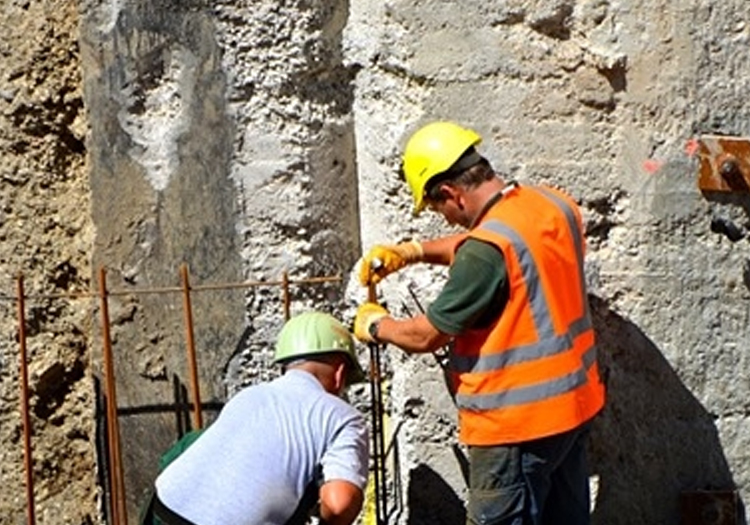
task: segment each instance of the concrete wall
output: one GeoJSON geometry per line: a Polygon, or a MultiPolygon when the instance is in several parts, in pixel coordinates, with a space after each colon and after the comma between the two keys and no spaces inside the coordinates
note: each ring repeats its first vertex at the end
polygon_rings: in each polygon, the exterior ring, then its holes
{"type": "MultiPolygon", "coordinates": [[[[693,136],[708,133],[748,135],[748,46],[750,6],[745,2],[644,2],[583,1],[453,2],[355,2],[347,29],[348,59],[362,66],[356,82],[355,109],[363,225],[363,245],[446,231],[431,218],[409,219],[409,197],[395,175],[404,140],[420,123],[435,119],[453,119],[475,128],[485,139],[480,149],[509,177],[524,183],[549,183],[566,189],[580,202],[586,218],[588,243],[587,274],[610,402],[591,433],[592,482],[596,491],[594,523],[678,523],[681,491],[738,489],[745,501],[750,496],[748,396],[749,243],[733,243],[709,230],[712,216],[727,216],[747,226],[750,201],[746,195],[728,203],[705,198],[697,189],[697,160],[686,155],[686,145],[693,136]]],[[[393,370],[393,409],[403,445],[410,523],[457,523],[466,489],[454,453],[453,410],[431,358],[406,358],[396,349],[388,351],[393,370]]],[[[383,295],[397,314],[410,282],[427,303],[440,284],[433,274],[412,267],[383,286],[383,295]]]]}
{"type": "MultiPolygon", "coordinates": [[[[609,403],[593,428],[590,448],[596,524],[670,524],[679,522],[679,496],[683,490],[737,490],[744,501],[750,499],[750,384],[747,380],[750,308],[750,245],[710,232],[711,217],[722,216],[750,227],[750,199],[703,196],[696,187],[697,159],[685,153],[688,140],[705,133],[748,135],[750,4],[742,0],[534,1],[271,1],[131,0],[116,2],[39,0],[7,4],[6,34],[27,47],[2,46],[1,78],[3,184],[2,235],[24,255],[0,261],[7,283],[20,266],[32,273],[35,291],[94,289],[100,267],[106,267],[110,289],[132,290],[179,285],[178,268],[188,262],[193,284],[278,279],[284,271],[297,278],[341,274],[343,282],[292,288],[294,310],[315,306],[350,318],[364,295],[351,274],[362,251],[375,243],[449,232],[434,213],[412,220],[410,197],[396,175],[401,147],[411,130],[432,119],[456,119],[484,136],[482,150],[502,173],[523,183],[549,183],[566,189],[580,202],[588,228],[587,273],[609,403]],[[50,221],[61,214],[75,219],[60,233],[50,221]],[[40,186],[30,183],[41,172],[58,175],[40,186]]],[[[39,434],[40,523],[92,523],[100,519],[95,466],[94,379],[101,377],[98,307],[95,301],[47,301],[38,308],[30,360],[42,371],[33,376],[33,404],[52,408],[34,414],[39,434]]],[[[128,294],[112,297],[113,334],[131,522],[155,472],[157,455],[175,435],[174,404],[173,381],[187,383],[180,294],[128,294]]],[[[389,347],[385,356],[390,429],[398,445],[402,496],[395,522],[414,524],[462,523],[465,493],[453,406],[431,357],[413,358],[389,347]]],[[[283,319],[278,288],[252,288],[195,293],[196,335],[204,400],[219,403],[242,385],[274,376],[270,361],[273,339],[283,319]]],[[[0,507],[13,523],[22,520],[24,505],[16,374],[16,349],[12,299],[3,300],[2,395],[0,434],[4,443],[2,481],[17,489],[0,497],[0,507]]],[[[395,315],[415,306],[406,288],[412,285],[425,305],[438,292],[444,270],[413,267],[388,279],[379,292],[395,315]]],[[[363,411],[369,407],[365,389],[352,396],[363,411]]]]}

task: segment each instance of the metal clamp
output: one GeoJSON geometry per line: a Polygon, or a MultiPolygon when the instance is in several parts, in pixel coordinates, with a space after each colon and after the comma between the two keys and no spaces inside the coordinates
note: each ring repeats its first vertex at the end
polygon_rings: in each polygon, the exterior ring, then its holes
{"type": "Polygon", "coordinates": [[[701,137],[697,141],[697,153],[700,163],[698,186],[701,191],[735,192],[750,193],[750,138],[706,135],[701,137]]]}

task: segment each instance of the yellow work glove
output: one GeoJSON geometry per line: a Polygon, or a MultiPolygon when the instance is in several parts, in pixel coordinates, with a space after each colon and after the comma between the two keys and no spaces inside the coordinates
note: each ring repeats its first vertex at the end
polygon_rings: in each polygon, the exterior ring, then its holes
{"type": "Polygon", "coordinates": [[[354,334],[361,342],[376,342],[370,331],[373,324],[389,314],[387,309],[373,302],[368,302],[361,305],[358,309],[354,322],[354,334]]]}
{"type": "Polygon", "coordinates": [[[399,270],[408,265],[422,260],[424,255],[422,246],[416,239],[406,242],[393,245],[376,245],[363,257],[360,269],[360,281],[363,286],[378,283],[389,274],[399,270]]]}

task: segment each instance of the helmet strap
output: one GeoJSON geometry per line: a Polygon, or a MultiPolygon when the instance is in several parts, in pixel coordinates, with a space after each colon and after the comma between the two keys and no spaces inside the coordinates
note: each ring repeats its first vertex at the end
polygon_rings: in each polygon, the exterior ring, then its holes
{"type": "Polygon", "coordinates": [[[432,177],[426,185],[424,194],[426,195],[436,186],[449,181],[455,178],[466,170],[477,164],[483,160],[483,157],[472,146],[447,170],[432,177]]]}
{"type": "Polygon", "coordinates": [[[445,173],[454,176],[458,175],[480,162],[483,158],[476,150],[472,145],[445,173]]]}

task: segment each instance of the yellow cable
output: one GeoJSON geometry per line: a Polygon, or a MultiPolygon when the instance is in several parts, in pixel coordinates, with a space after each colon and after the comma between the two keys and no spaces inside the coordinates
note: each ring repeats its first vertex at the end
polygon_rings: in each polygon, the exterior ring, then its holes
{"type": "Polygon", "coordinates": [[[365,497],[363,521],[363,525],[377,525],[376,514],[376,502],[373,473],[371,472],[368,478],[368,482],[365,493],[365,497]]]}

